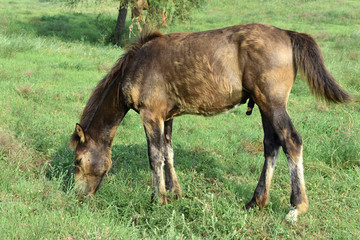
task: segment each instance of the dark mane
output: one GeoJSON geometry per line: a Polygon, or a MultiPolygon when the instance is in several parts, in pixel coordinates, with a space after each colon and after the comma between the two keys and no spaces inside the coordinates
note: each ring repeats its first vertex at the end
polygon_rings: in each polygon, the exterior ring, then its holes
{"type": "MultiPolygon", "coordinates": [[[[109,73],[101,80],[93,91],[83,111],[80,122],[80,125],[87,131],[99,107],[108,93],[109,89],[111,89],[114,84],[122,79],[127,65],[131,60],[138,50],[146,43],[154,39],[163,35],[161,32],[153,30],[148,28],[144,28],[136,41],[127,45],[125,48],[125,53],[121,57],[116,63],[109,73]]],[[[71,142],[75,141],[77,136],[74,132],[72,137],[71,142]]]]}

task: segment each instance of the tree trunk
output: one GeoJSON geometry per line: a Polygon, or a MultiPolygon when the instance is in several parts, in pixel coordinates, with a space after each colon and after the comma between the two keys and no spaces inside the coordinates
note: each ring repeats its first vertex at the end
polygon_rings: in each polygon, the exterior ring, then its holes
{"type": "Polygon", "coordinates": [[[125,26],[127,11],[128,4],[128,0],[122,1],[124,0],[120,0],[119,12],[116,26],[115,33],[115,40],[117,45],[121,45],[122,39],[123,33],[124,35],[125,26]]]}

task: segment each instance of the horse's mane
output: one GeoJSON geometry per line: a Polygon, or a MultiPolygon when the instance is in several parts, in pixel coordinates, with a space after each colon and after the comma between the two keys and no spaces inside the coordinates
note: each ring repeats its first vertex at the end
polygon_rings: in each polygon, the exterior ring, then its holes
{"type": "MultiPolygon", "coordinates": [[[[128,64],[132,59],[139,49],[146,43],[154,39],[163,35],[161,32],[153,30],[149,28],[144,28],[136,41],[127,45],[125,48],[125,52],[116,63],[109,73],[101,80],[93,91],[84,109],[81,117],[80,124],[86,132],[87,131],[99,107],[103,102],[109,90],[113,87],[114,83],[118,82],[123,78],[125,70],[128,64]]],[[[74,133],[72,139],[72,140],[76,140],[73,138],[76,137],[76,133],[74,133]]]]}

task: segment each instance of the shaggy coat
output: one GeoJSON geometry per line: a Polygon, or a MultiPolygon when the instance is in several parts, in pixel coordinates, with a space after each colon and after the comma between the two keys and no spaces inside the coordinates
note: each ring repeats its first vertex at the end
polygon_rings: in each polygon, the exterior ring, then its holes
{"type": "Polygon", "coordinates": [[[297,71],[301,71],[305,77],[312,93],[331,102],[340,103],[349,101],[350,97],[336,82],[326,68],[319,48],[313,38],[306,34],[283,30],[267,25],[254,23],[201,32],[187,33],[176,33],[164,35],[159,32],[144,31],[136,43],[131,44],[109,73],[96,87],[87,104],[71,140],[72,144],[76,149],[75,168],[75,177],[78,190],[86,194],[95,194],[104,175],[111,167],[111,144],[117,128],[123,118],[130,108],[138,112],[144,126],[147,139],[149,161],[152,172],[153,200],[157,197],[163,205],[167,203],[166,191],[173,192],[176,199],[181,197],[180,185],[173,164],[173,150],[171,141],[173,118],[185,114],[212,115],[221,113],[245,102],[250,98],[250,104],[256,103],[260,109],[264,132],[264,147],[265,163],[253,196],[245,208],[263,207],[268,203],[270,184],[281,146],[288,159],[291,184],[290,202],[292,206],[287,218],[295,222],[299,213],[305,213],[308,207],[303,170],[302,140],[292,123],[286,109],[288,99],[297,71]]]}

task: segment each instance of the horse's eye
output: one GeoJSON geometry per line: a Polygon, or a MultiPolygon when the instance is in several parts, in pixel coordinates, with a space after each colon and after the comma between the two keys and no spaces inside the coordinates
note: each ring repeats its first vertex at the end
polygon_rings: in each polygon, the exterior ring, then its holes
{"type": "Polygon", "coordinates": [[[82,158],[80,158],[75,161],[75,165],[80,165],[80,164],[82,160],[82,158]]]}

